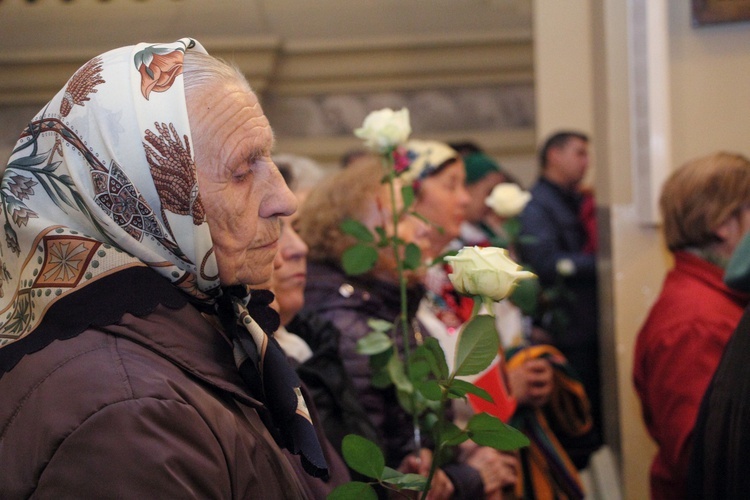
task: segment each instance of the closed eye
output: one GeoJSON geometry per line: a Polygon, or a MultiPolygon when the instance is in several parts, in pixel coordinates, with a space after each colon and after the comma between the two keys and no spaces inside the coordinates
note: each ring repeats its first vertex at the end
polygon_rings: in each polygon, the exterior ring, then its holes
{"type": "Polygon", "coordinates": [[[234,173],[233,176],[233,180],[236,182],[242,182],[246,180],[251,174],[252,173],[250,169],[246,169],[248,170],[243,170],[239,172],[234,173]]]}

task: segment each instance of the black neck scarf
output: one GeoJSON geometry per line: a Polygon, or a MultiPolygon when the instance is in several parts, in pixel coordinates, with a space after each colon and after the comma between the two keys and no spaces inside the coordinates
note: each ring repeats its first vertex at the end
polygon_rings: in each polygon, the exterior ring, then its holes
{"type": "Polygon", "coordinates": [[[234,356],[240,375],[247,385],[252,395],[264,403],[268,411],[260,411],[261,417],[278,444],[301,457],[303,467],[310,476],[327,479],[328,468],[307,407],[300,390],[301,382],[275,339],[266,333],[275,331],[280,325],[279,315],[269,306],[275,296],[268,290],[253,290],[249,292],[244,286],[224,287],[222,296],[217,300],[216,309],[226,333],[233,343],[234,356]]]}

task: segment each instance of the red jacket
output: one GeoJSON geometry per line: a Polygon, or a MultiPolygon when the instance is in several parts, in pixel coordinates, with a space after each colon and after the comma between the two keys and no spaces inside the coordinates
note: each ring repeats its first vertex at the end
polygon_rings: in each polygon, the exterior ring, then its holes
{"type": "Polygon", "coordinates": [[[727,342],[738,323],[749,298],[726,287],[722,282],[723,270],[688,252],[675,252],[675,268],[668,273],[661,292],[638,336],[635,351],[633,374],[635,387],[641,401],[644,420],[650,434],[660,447],[652,464],[650,477],[652,498],[682,498],[691,446],[693,428],[702,397],[717,367],[727,342]]]}

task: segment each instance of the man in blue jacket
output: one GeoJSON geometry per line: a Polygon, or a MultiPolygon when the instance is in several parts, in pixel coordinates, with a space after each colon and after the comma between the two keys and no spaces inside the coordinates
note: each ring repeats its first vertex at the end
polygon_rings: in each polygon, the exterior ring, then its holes
{"type": "MultiPolygon", "coordinates": [[[[561,350],[581,379],[591,402],[595,428],[601,428],[597,290],[596,267],[596,230],[592,195],[581,189],[581,184],[589,166],[589,139],[584,133],[563,130],[552,135],[544,142],[539,155],[541,175],[531,190],[532,198],[520,216],[522,226],[519,247],[521,260],[537,274],[542,287],[537,324],[550,335],[550,342],[561,350]]],[[[578,467],[585,467],[589,456],[599,444],[599,430],[568,445],[567,450],[578,467]]]]}

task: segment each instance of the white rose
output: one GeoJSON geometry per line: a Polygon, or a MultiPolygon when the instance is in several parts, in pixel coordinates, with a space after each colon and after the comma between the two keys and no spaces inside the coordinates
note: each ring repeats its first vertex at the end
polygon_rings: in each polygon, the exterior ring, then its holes
{"type": "Polygon", "coordinates": [[[361,128],[355,129],[354,134],[358,137],[365,140],[365,145],[370,149],[379,153],[387,153],[398,145],[406,142],[411,132],[409,116],[409,112],[407,108],[403,108],[397,112],[388,108],[377,111],[371,112],[365,119],[361,128]]]}
{"type": "Polygon", "coordinates": [[[488,298],[494,301],[499,301],[507,297],[515,288],[520,280],[534,278],[534,274],[525,270],[508,256],[507,250],[496,247],[478,247],[474,246],[461,249],[456,256],[448,256],[445,260],[450,262],[453,271],[449,276],[450,281],[458,292],[467,295],[476,295],[488,298]]]}
{"type": "Polygon", "coordinates": [[[567,258],[563,258],[556,262],[556,270],[559,275],[564,276],[571,276],[576,273],[576,265],[571,259],[567,258]]]}
{"type": "Polygon", "coordinates": [[[531,198],[531,194],[523,190],[515,183],[500,183],[494,187],[490,195],[485,200],[485,204],[489,207],[499,216],[505,218],[509,218],[517,216],[524,208],[531,198]]]}

